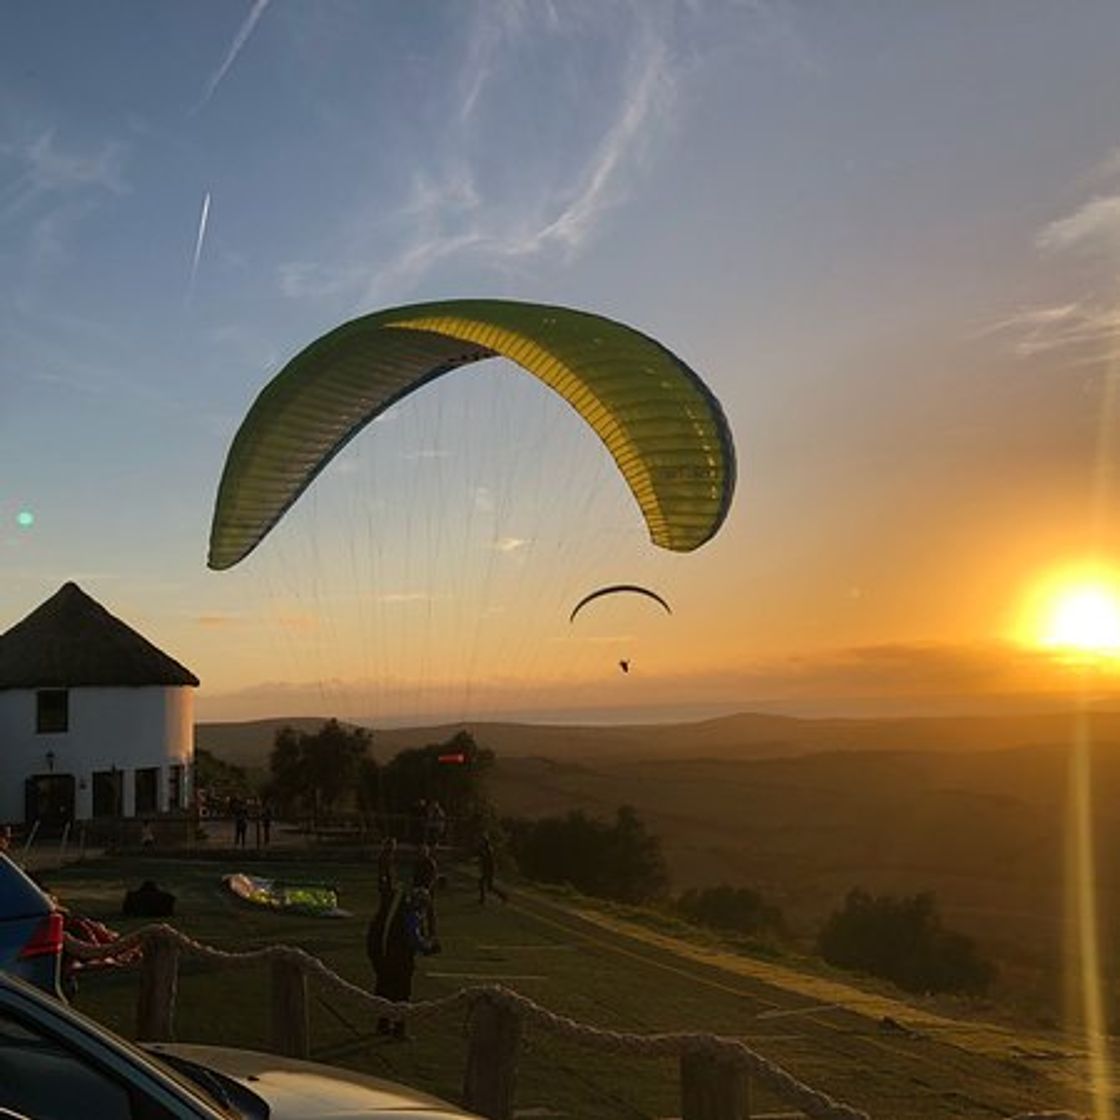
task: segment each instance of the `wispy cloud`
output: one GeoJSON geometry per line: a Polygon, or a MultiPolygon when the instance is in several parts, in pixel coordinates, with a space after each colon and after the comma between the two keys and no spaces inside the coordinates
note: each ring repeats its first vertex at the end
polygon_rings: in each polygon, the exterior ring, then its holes
{"type": "Polygon", "coordinates": [[[1019,356],[1028,357],[1047,352],[1082,347],[1097,350],[1097,361],[1105,357],[1104,348],[1120,341],[1120,308],[1104,306],[1094,302],[1077,302],[1049,307],[1030,308],[1005,318],[993,327],[993,331],[1008,331],[1016,336],[1014,349],[1019,356]]]}
{"type": "Polygon", "coordinates": [[[550,241],[556,241],[570,250],[577,250],[588,237],[599,217],[608,206],[621,199],[620,174],[628,158],[634,155],[654,115],[655,106],[664,112],[672,98],[673,82],[667,49],[663,43],[653,42],[641,57],[617,114],[581,178],[576,194],[549,223],[528,237],[511,241],[507,250],[516,254],[535,252],[550,241]]]}
{"type": "Polygon", "coordinates": [[[1094,198],[1069,215],[1051,222],[1044,227],[1036,237],[1036,244],[1042,251],[1053,252],[1077,248],[1104,249],[1115,250],[1120,248],[1120,194],[1094,198]]]}
{"type": "Polygon", "coordinates": [[[6,221],[23,212],[45,196],[64,196],[92,191],[123,195],[130,190],[122,171],[127,148],[118,142],[106,142],[92,152],[64,149],[56,142],[53,130],[46,130],[27,143],[0,143],[0,157],[15,164],[18,172],[0,191],[0,221],[6,221]]]}
{"type": "Polygon", "coordinates": [[[437,270],[462,261],[493,268],[500,276],[521,271],[548,254],[561,265],[588,249],[607,214],[630,198],[657,143],[674,127],[682,65],[668,47],[667,26],[654,6],[611,9],[596,5],[563,9],[509,0],[504,3],[479,5],[477,20],[451,69],[460,76],[448,86],[453,116],[441,141],[417,155],[419,165],[397,205],[348,216],[336,235],[337,245],[321,262],[308,258],[281,263],[276,274],[281,291],[292,298],[337,301],[350,295],[359,310],[404,296],[437,270]],[[540,86],[556,89],[551,104],[553,143],[520,143],[507,109],[529,65],[537,67],[540,86]],[[499,171],[492,154],[495,148],[520,153],[499,171]],[[549,59],[590,59],[577,74],[549,59]],[[547,41],[562,36],[568,49],[558,54],[547,41]],[[579,110],[589,95],[596,101],[594,115],[579,110]],[[580,42],[595,43],[594,51],[575,50],[580,42]]]}
{"type": "MultiPolygon", "coordinates": [[[[1120,340],[1120,307],[1091,295],[1048,305],[1023,308],[991,325],[983,334],[1006,332],[1015,337],[1014,349],[1018,355],[1028,357],[1054,351],[1080,351],[1079,364],[1094,364],[1110,358],[1120,340]]],[[[1101,277],[1102,282],[1110,286],[1114,284],[1112,273],[1120,247],[1120,195],[1098,195],[1068,214],[1048,222],[1034,237],[1035,249],[1050,258],[1075,252],[1090,257],[1103,257],[1110,271],[1101,277]]],[[[1120,173],[1120,152],[1114,152],[1105,163],[1114,163],[1120,173]]]]}
{"type": "Polygon", "coordinates": [[[237,32],[222,63],[209,79],[199,102],[195,107],[194,113],[205,107],[233,65],[249,38],[271,0],[253,0],[251,9],[237,32]]]}
{"type": "Polygon", "coordinates": [[[394,592],[379,593],[374,597],[376,602],[389,605],[419,603],[425,603],[433,601],[436,597],[430,592],[418,590],[416,591],[394,592]]]}
{"type": "Polygon", "coordinates": [[[524,538],[508,536],[504,536],[495,540],[492,547],[497,551],[506,554],[513,553],[527,546],[530,542],[528,538],[524,538]]]}
{"type": "MultiPolygon", "coordinates": [[[[526,9],[522,0],[502,0],[497,3],[480,5],[476,10],[476,17],[467,41],[465,64],[462,69],[459,83],[460,95],[459,120],[465,123],[474,113],[480,97],[492,75],[503,51],[526,27],[526,9]]],[[[551,19],[555,21],[555,10],[550,10],[551,19]]]]}
{"type": "Polygon", "coordinates": [[[400,217],[409,219],[415,232],[390,260],[370,278],[361,301],[366,305],[379,302],[390,292],[410,289],[437,264],[451,258],[467,255],[496,264],[530,258],[553,249],[572,258],[584,248],[609,208],[622,204],[627,194],[626,175],[640,159],[651,132],[665,126],[676,85],[668,49],[650,30],[630,60],[627,79],[598,143],[566,183],[547,182],[518,205],[505,200],[487,205],[478,192],[473,176],[461,160],[443,181],[419,178],[412,195],[400,210],[400,217]]]}

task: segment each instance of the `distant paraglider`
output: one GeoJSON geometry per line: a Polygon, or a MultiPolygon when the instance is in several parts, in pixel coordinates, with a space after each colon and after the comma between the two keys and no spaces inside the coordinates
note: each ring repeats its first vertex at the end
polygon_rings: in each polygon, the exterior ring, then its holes
{"type": "Polygon", "coordinates": [[[654,544],[675,551],[692,551],[711,539],[727,516],[735,484],[735,457],[731,434],[718,401],[694,371],[658,342],[627,326],[590,313],[550,306],[499,300],[456,300],[399,307],[355,319],[321,337],[296,356],[260,393],[238,430],[227,457],[214,510],[208,560],[211,569],[229,569],[255,548],[336,454],[367,424],[407,395],[458,367],[493,357],[508,357],[566,399],[598,435],[614,459],[639,506],[654,544]]]}
{"type": "MultiPolygon", "coordinates": [[[[578,614],[590,603],[605,596],[623,593],[636,594],[647,597],[661,605],[668,614],[672,614],[671,608],[666,600],[653,591],[638,585],[620,584],[605,586],[594,591],[583,597],[573,609],[569,617],[569,622],[574,622],[578,614]]],[[[628,671],[628,665],[623,665],[623,671],[628,671]]]]}
{"type": "MultiPolygon", "coordinates": [[[[577,616],[586,606],[594,601],[604,597],[619,594],[635,594],[647,597],[660,605],[670,616],[673,612],[667,601],[655,592],[639,585],[625,584],[617,584],[602,587],[584,596],[573,609],[569,617],[569,622],[573,624],[577,616]]],[[[630,674],[631,658],[623,658],[618,660],[618,666],[623,674],[630,674]]]]}

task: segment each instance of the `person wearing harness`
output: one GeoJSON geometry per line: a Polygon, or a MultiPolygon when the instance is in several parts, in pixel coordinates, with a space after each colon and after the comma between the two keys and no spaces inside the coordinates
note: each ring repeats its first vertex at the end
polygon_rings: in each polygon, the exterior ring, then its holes
{"type": "MultiPolygon", "coordinates": [[[[416,954],[427,955],[438,953],[441,948],[439,941],[430,935],[427,924],[430,900],[427,890],[414,888],[406,893],[399,888],[382,896],[381,904],[367,931],[366,948],[376,979],[375,995],[398,1003],[410,1001],[416,954]]],[[[377,1034],[405,1037],[404,1019],[393,1021],[382,1015],[377,1022],[377,1034]]]]}

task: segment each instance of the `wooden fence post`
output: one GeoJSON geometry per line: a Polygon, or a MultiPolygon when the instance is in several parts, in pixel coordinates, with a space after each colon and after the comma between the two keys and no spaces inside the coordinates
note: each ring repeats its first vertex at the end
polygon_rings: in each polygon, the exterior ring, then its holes
{"type": "Polygon", "coordinates": [[[521,1032],[521,1020],[512,1008],[487,995],[483,995],[474,1002],[470,1012],[468,1051],[463,1093],[465,1107],[490,1120],[512,1120],[516,1069],[521,1032]]]}
{"type": "Polygon", "coordinates": [[[748,1120],[750,1113],[749,1086],[746,1071],[734,1062],[703,1051],[693,1051],[682,1054],[680,1062],[681,1082],[681,1120],[748,1120]]]}
{"type": "Polygon", "coordinates": [[[147,1041],[173,1041],[173,1026],[177,984],[179,946],[172,938],[161,932],[146,937],[143,942],[137,1010],[137,1038],[147,1041]]]}
{"type": "Polygon", "coordinates": [[[290,1057],[306,1059],[310,1054],[307,978],[299,962],[280,957],[271,961],[271,1036],[273,1052],[290,1057]]]}

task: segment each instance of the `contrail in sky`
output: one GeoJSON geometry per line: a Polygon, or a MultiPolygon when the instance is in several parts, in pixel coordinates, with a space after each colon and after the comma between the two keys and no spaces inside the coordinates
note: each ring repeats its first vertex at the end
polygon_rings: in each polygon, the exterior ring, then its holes
{"type": "Polygon", "coordinates": [[[195,108],[195,112],[201,110],[208,102],[240,53],[268,4],[270,0],[254,0],[249,13],[237,33],[221,65],[214,73],[209,80],[201,100],[195,108]]]}
{"type": "Polygon", "coordinates": [[[193,295],[196,277],[207,226],[211,195],[208,190],[203,199],[195,247],[190,274],[187,297],[187,303],[189,304],[193,295]]]}

